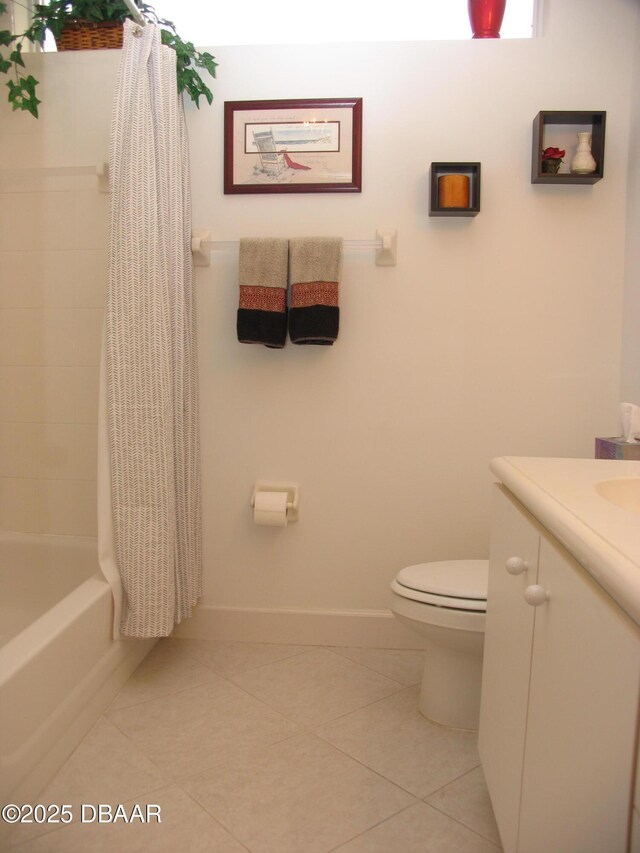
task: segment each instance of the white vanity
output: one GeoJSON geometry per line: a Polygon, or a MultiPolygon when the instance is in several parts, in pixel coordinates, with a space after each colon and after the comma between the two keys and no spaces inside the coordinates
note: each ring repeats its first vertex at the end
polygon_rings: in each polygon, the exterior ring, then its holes
{"type": "Polygon", "coordinates": [[[638,743],[638,706],[640,686],[640,462],[502,457],[490,463],[499,483],[495,483],[479,741],[481,759],[505,853],[620,853],[640,851],[640,785],[635,785],[638,743]]]}

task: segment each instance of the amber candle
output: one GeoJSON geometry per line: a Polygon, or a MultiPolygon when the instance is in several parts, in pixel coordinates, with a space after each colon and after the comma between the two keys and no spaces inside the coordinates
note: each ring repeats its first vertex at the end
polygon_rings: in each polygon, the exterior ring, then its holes
{"type": "Polygon", "coordinates": [[[438,177],[438,201],[441,208],[469,208],[469,176],[461,174],[449,174],[438,177]]]}

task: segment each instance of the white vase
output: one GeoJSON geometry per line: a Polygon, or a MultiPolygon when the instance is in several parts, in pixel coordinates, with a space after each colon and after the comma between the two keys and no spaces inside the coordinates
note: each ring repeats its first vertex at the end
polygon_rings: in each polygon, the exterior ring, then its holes
{"type": "Polygon", "coordinates": [[[591,133],[587,132],[581,132],[577,134],[578,140],[578,146],[577,151],[571,162],[571,173],[584,175],[593,173],[596,169],[596,162],[591,153],[591,133]]]}

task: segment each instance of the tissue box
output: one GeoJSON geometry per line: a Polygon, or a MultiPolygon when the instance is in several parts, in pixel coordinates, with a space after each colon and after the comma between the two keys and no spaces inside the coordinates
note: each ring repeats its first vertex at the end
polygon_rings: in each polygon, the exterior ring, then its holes
{"type": "Polygon", "coordinates": [[[624,441],[621,437],[595,438],[595,459],[602,459],[640,460],[640,442],[635,441],[631,443],[624,441]]]}

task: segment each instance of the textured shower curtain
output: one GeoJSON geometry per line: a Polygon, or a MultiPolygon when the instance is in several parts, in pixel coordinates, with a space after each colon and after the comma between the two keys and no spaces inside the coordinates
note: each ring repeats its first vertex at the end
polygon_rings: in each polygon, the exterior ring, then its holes
{"type": "Polygon", "coordinates": [[[157,637],[169,635],[176,624],[189,615],[201,592],[201,525],[195,313],[191,251],[191,209],[188,146],[181,98],[177,94],[174,50],[161,45],[159,28],[149,24],[142,28],[127,20],[112,117],[110,161],[111,190],[109,272],[104,334],[105,420],[109,458],[107,485],[111,492],[111,519],[103,519],[101,558],[108,550],[103,543],[112,534],[113,550],[122,583],[123,595],[120,632],[130,637],[157,637]]]}

